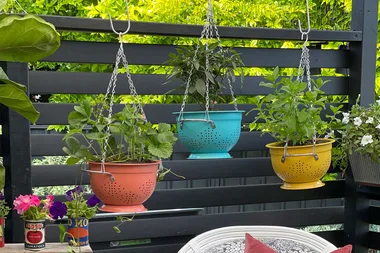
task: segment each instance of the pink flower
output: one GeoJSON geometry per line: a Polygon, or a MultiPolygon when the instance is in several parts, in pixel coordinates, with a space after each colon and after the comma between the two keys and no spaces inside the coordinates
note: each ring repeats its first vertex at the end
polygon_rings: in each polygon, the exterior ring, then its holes
{"type": "Polygon", "coordinates": [[[14,210],[18,210],[17,211],[18,214],[22,214],[24,213],[30,208],[31,204],[31,200],[30,195],[20,195],[19,197],[14,200],[13,204],[14,206],[14,210]]]}
{"type": "Polygon", "coordinates": [[[41,202],[39,198],[37,197],[39,196],[33,195],[29,195],[31,204],[31,206],[39,206],[41,202]]]}
{"type": "Polygon", "coordinates": [[[49,210],[52,205],[53,205],[54,197],[53,195],[49,195],[45,198],[47,199],[44,201],[44,206],[43,208],[47,210],[49,210]]]}

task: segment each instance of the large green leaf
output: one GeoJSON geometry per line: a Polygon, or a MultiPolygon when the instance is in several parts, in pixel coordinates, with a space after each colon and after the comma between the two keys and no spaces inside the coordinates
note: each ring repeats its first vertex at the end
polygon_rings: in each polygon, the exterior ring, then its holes
{"type": "Polygon", "coordinates": [[[15,82],[11,80],[10,80],[2,68],[0,66],[0,82],[8,84],[11,84],[23,90],[24,91],[26,91],[27,90],[25,85],[20,84],[15,82]]]}
{"type": "Polygon", "coordinates": [[[7,83],[3,84],[0,84],[0,103],[4,105],[18,113],[33,123],[37,121],[39,117],[39,113],[34,107],[29,98],[24,91],[20,88],[11,83],[7,83]]]}
{"type": "Polygon", "coordinates": [[[29,14],[23,17],[12,15],[2,14],[4,15],[0,15],[0,61],[30,62],[39,60],[48,56],[55,52],[60,47],[60,36],[53,25],[45,21],[40,17],[29,14]]]}

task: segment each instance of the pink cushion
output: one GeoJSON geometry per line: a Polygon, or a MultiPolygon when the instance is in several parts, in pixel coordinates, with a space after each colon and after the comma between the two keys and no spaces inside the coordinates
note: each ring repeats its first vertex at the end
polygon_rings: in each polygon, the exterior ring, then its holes
{"type": "MultiPolygon", "coordinates": [[[[250,234],[246,233],[245,238],[245,248],[244,253],[277,253],[274,250],[260,241],[251,236],[250,234]]],[[[346,245],[345,247],[337,249],[330,253],[351,253],[352,251],[352,245],[346,245]]]]}
{"type": "Polygon", "coordinates": [[[245,238],[245,249],[244,253],[276,253],[274,250],[258,240],[252,237],[250,234],[246,233],[245,238]]]}
{"type": "Polygon", "coordinates": [[[351,253],[352,251],[352,245],[348,245],[344,246],[346,247],[340,248],[330,253],[351,253]]]}

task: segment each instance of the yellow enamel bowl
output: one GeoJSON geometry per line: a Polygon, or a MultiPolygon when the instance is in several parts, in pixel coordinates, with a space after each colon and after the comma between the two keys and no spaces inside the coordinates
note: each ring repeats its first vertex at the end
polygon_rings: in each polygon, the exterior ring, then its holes
{"type": "MultiPolygon", "coordinates": [[[[316,153],[318,156],[318,160],[315,160],[314,156],[288,156],[283,163],[282,158],[284,154],[284,148],[281,142],[276,142],[265,145],[270,150],[272,166],[275,172],[285,183],[280,188],[288,190],[302,190],[323,187],[325,184],[320,180],[327,172],[331,163],[331,156],[332,144],[336,141],[332,139],[317,139],[326,142],[316,144],[316,153]]],[[[286,149],[289,155],[296,155],[312,153],[313,151],[313,145],[307,145],[303,146],[290,146],[286,149]]]]}

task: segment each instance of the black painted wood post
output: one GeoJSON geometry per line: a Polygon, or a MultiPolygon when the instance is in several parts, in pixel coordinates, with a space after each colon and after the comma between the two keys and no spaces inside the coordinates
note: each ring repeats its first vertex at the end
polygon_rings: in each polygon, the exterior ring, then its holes
{"type": "MultiPolygon", "coordinates": [[[[352,13],[352,20],[351,29],[354,31],[362,31],[363,35],[363,42],[351,42],[349,46],[350,54],[349,101],[350,107],[355,103],[360,93],[360,105],[367,106],[375,101],[376,56],[377,44],[378,18],[378,0],[353,0],[352,13]]],[[[351,170],[349,169],[346,174],[345,222],[344,225],[346,243],[353,244],[354,248],[353,253],[368,253],[369,225],[369,215],[370,199],[365,194],[357,192],[357,186],[354,182],[351,170]]]]}
{"type": "MultiPolygon", "coordinates": [[[[4,164],[6,171],[5,198],[9,205],[13,205],[13,201],[19,194],[29,194],[32,192],[31,183],[31,160],[30,127],[29,121],[16,113],[4,107],[1,108],[2,126],[2,148],[4,164]]],[[[23,222],[14,210],[7,218],[5,233],[6,242],[23,242],[24,236],[23,222]]],[[[3,63],[2,66],[10,79],[24,85],[28,86],[28,67],[26,63],[3,63]]]]}

